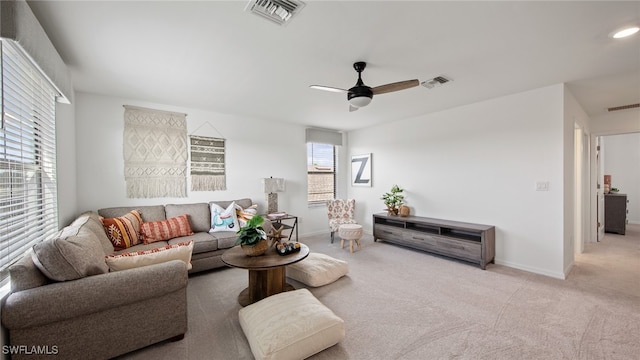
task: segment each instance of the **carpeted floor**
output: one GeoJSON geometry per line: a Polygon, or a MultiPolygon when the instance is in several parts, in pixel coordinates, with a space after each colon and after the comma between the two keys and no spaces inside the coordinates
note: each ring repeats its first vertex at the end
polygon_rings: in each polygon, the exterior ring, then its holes
{"type": "MultiPolygon", "coordinates": [[[[350,255],[348,246],[341,250],[338,241],[331,245],[328,236],[300,239],[314,251],[349,261],[350,274],[330,285],[310,289],[315,296],[345,321],[346,339],[337,345],[313,356],[313,360],[356,359],[634,359],[640,359],[640,233],[640,225],[628,225],[626,236],[607,234],[602,242],[587,245],[584,253],[578,256],[573,269],[567,280],[559,280],[492,264],[484,271],[477,267],[382,242],[374,242],[370,236],[362,240],[363,248],[350,255]]],[[[247,270],[231,268],[217,270],[190,277],[188,292],[189,329],[183,341],[162,343],[125,355],[121,359],[252,359],[249,346],[239,325],[237,295],[247,284],[247,270]]],[[[303,285],[292,280],[291,284],[298,288],[303,285]]]]}

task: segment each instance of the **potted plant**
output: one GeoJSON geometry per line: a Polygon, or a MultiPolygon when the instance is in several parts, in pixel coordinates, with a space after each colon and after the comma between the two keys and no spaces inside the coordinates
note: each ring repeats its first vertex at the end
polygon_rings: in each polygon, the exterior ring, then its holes
{"type": "Polygon", "coordinates": [[[255,215],[247,221],[246,225],[238,230],[237,234],[239,235],[234,245],[240,245],[247,256],[258,256],[264,254],[268,248],[267,235],[262,225],[265,220],[259,215],[255,215]]]}
{"type": "Polygon", "coordinates": [[[403,204],[404,200],[404,195],[402,194],[404,190],[398,187],[398,185],[394,185],[389,192],[383,194],[382,199],[387,207],[387,210],[390,215],[398,215],[399,206],[403,204]]]}

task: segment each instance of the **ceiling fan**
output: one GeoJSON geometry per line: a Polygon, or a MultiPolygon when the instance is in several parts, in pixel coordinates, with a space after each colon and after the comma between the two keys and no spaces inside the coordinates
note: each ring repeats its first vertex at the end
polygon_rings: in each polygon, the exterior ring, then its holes
{"type": "Polygon", "coordinates": [[[373,88],[366,85],[362,82],[361,74],[366,66],[366,62],[357,62],[352,65],[358,74],[357,84],[348,90],[340,88],[318,85],[311,85],[310,88],[335,92],[347,92],[347,98],[350,104],[349,111],[355,111],[359,108],[367,105],[371,102],[373,95],[383,94],[411,88],[419,85],[419,80],[417,79],[401,81],[378,86],[373,88]]]}

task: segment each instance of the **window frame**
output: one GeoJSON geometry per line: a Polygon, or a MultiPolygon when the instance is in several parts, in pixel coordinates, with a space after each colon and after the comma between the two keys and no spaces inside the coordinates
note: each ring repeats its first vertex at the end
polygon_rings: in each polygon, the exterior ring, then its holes
{"type": "Polygon", "coordinates": [[[333,200],[336,198],[338,175],[338,146],[332,144],[328,144],[313,142],[307,142],[307,202],[309,207],[325,205],[328,200],[333,200]],[[313,165],[313,155],[309,154],[309,150],[313,150],[313,145],[330,146],[332,149],[332,163],[330,171],[323,170],[319,171],[312,171],[311,168],[313,165]],[[325,174],[332,174],[332,187],[331,198],[324,198],[317,200],[313,200],[309,199],[314,195],[321,194],[327,194],[327,192],[319,193],[311,193],[312,187],[310,181],[310,176],[317,175],[322,175],[325,174]],[[309,163],[309,159],[311,159],[311,164],[309,163]]]}

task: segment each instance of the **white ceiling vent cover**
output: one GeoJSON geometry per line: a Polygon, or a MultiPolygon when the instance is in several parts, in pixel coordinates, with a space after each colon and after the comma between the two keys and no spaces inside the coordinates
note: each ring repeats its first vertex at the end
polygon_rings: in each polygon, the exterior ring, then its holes
{"type": "Polygon", "coordinates": [[[433,89],[434,87],[438,87],[442,85],[452,81],[453,80],[444,76],[440,75],[440,76],[435,77],[432,79],[427,80],[422,82],[421,85],[429,89],[433,89]]]}
{"type": "Polygon", "coordinates": [[[282,25],[286,25],[305,5],[302,1],[294,0],[251,0],[244,10],[260,16],[277,24],[282,25]]]}

